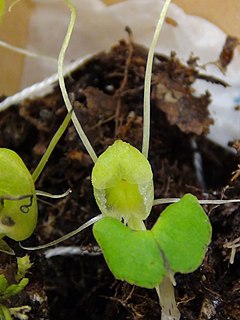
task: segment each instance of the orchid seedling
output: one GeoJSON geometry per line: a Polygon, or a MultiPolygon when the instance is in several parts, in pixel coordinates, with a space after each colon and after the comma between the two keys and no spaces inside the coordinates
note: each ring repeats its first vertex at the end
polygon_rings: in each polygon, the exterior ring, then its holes
{"type": "Polygon", "coordinates": [[[215,203],[220,204],[225,202],[198,201],[196,197],[188,193],[181,199],[160,199],[154,200],[153,176],[151,167],[147,159],[149,146],[150,132],[150,91],[152,67],[155,47],[170,1],[166,0],[158,22],[148,56],[146,71],[144,95],[143,128],[143,137],[142,152],[124,141],[117,140],[98,157],[97,156],[82,128],[72,108],[66,89],[63,74],[63,63],[66,50],[68,46],[76,17],[76,11],[72,4],[66,0],[67,4],[71,11],[71,20],[59,55],[58,68],[59,83],[63,98],[68,111],[72,111],[71,119],[82,141],[94,163],[92,178],[93,192],[101,214],[91,219],[77,229],[58,239],[47,244],[34,247],[22,247],[28,250],[43,249],[59,243],[77,234],[89,226],[93,225],[93,234],[102,251],[108,267],[116,278],[144,288],[155,288],[159,297],[162,313],[161,320],[180,320],[180,314],[175,301],[174,290],[175,281],[174,276],[176,272],[187,273],[192,272],[200,266],[204,258],[208,246],[211,240],[211,234],[212,230],[210,222],[200,204],[207,203],[215,203]],[[163,203],[173,203],[164,210],[151,230],[146,230],[144,222],[148,217],[153,206],[163,203]]]}

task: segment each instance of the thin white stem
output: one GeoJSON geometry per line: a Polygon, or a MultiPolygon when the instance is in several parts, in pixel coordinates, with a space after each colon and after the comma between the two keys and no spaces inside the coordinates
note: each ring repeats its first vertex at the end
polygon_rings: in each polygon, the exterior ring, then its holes
{"type": "Polygon", "coordinates": [[[52,248],[45,251],[44,254],[47,259],[57,256],[71,256],[75,255],[88,256],[95,256],[102,255],[102,253],[101,249],[97,246],[91,246],[90,248],[87,246],[57,246],[56,248],[52,248]]]}
{"type": "MultiPolygon", "coordinates": [[[[199,204],[204,205],[206,204],[221,205],[229,203],[240,203],[240,199],[230,199],[228,200],[198,200],[199,204]]],[[[155,199],[153,203],[153,206],[158,205],[165,204],[174,203],[180,200],[180,198],[163,198],[161,199],[155,199]]]]}
{"type": "Polygon", "coordinates": [[[23,249],[32,251],[37,250],[48,248],[52,246],[54,246],[74,236],[79,233],[85,229],[98,221],[103,218],[103,215],[99,215],[91,219],[76,229],[65,235],[49,243],[42,245],[34,247],[26,247],[21,245],[21,243],[19,243],[20,247],[23,249]]]}
{"type": "MultiPolygon", "coordinates": [[[[71,17],[67,32],[64,39],[62,47],[59,54],[58,63],[58,74],[59,84],[62,94],[64,102],[69,113],[72,110],[72,106],[68,96],[67,92],[63,75],[63,65],[65,54],[66,51],[69,45],[70,38],[72,33],[76,18],[76,12],[75,8],[68,0],[65,1],[71,11],[71,17]]],[[[87,151],[94,162],[96,162],[97,158],[97,156],[86,135],[83,130],[81,125],[78,120],[74,112],[73,112],[71,118],[78,134],[87,151]]]]}
{"type": "Polygon", "coordinates": [[[63,198],[70,194],[72,191],[73,190],[69,189],[67,191],[61,194],[53,194],[38,190],[36,190],[36,195],[38,196],[50,198],[54,199],[58,199],[63,198]]]}
{"type": "MultiPolygon", "coordinates": [[[[177,307],[173,285],[176,285],[175,281],[174,276],[170,271],[169,274],[163,278],[163,279],[160,284],[155,287],[157,294],[159,298],[159,303],[161,307],[161,320],[180,320],[180,313],[177,307]]],[[[146,227],[143,221],[139,220],[134,220],[136,221],[128,221],[132,223],[127,225],[134,230],[146,230],[146,227]]]]}
{"type": "Polygon", "coordinates": [[[144,90],[144,94],[143,127],[143,135],[142,152],[145,157],[148,158],[149,147],[150,133],[150,100],[151,82],[151,78],[153,61],[155,48],[157,43],[158,39],[167,11],[169,5],[171,1],[172,0],[166,0],[165,2],[158,21],[153,38],[149,51],[147,60],[145,76],[144,90]]]}
{"type": "Polygon", "coordinates": [[[45,60],[55,64],[56,66],[57,64],[57,59],[51,57],[36,53],[32,51],[27,50],[19,47],[17,47],[8,43],[4,41],[0,40],[0,46],[6,49],[10,50],[19,54],[21,54],[32,58],[36,58],[45,60]]]}
{"type": "Polygon", "coordinates": [[[174,290],[173,284],[168,276],[166,276],[162,281],[156,288],[157,293],[159,298],[159,302],[161,307],[161,320],[180,320],[180,313],[177,307],[174,290]]]}

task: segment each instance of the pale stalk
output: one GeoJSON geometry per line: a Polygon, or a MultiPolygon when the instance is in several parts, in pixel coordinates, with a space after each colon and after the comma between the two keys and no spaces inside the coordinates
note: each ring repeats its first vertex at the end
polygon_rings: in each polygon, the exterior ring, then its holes
{"type": "Polygon", "coordinates": [[[72,191],[73,190],[69,189],[67,191],[61,194],[53,194],[46,192],[38,190],[36,190],[36,195],[38,196],[50,198],[54,199],[58,199],[63,198],[69,195],[72,191]]]}
{"type": "MultiPolygon", "coordinates": [[[[160,284],[155,287],[157,294],[159,298],[159,303],[161,307],[161,320],[180,320],[180,313],[177,307],[175,296],[173,283],[175,282],[173,275],[172,276],[169,272],[169,275],[165,276],[161,282],[160,284]]],[[[128,225],[131,229],[136,230],[146,230],[146,226],[142,220],[129,220],[128,225]]]]}
{"type": "Polygon", "coordinates": [[[159,298],[159,302],[161,307],[161,320],[180,320],[180,313],[177,307],[176,301],[175,298],[174,287],[169,277],[165,276],[159,285],[155,288],[157,292],[159,298]]]}
{"type": "Polygon", "coordinates": [[[151,84],[152,64],[153,66],[154,53],[158,39],[167,11],[169,5],[171,1],[172,0],[166,0],[165,2],[158,21],[153,38],[149,51],[147,60],[145,76],[144,90],[143,123],[143,135],[142,152],[145,157],[148,158],[149,147],[150,133],[150,98],[151,84]]]}
{"type": "Polygon", "coordinates": [[[6,49],[10,50],[19,54],[20,54],[33,58],[42,59],[55,64],[57,65],[57,59],[51,57],[36,53],[35,52],[24,49],[10,44],[4,41],[0,40],[0,46],[6,49]]]}
{"type": "MultiPolygon", "coordinates": [[[[230,199],[228,200],[198,200],[199,204],[204,205],[212,205],[210,204],[217,205],[221,205],[231,203],[240,203],[240,199],[230,199]]],[[[155,199],[153,203],[153,206],[157,205],[173,203],[177,202],[181,199],[179,198],[162,198],[160,199],[155,199]]]]}
{"type": "MultiPolygon", "coordinates": [[[[72,106],[68,96],[67,92],[63,75],[63,65],[65,54],[66,51],[69,45],[70,38],[72,33],[76,18],[76,12],[75,8],[68,0],[65,1],[71,11],[71,16],[70,21],[67,32],[64,39],[63,44],[60,51],[58,61],[58,74],[59,84],[64,102],[69,113],[72,109],[72,106]]],[[[92,158],[93,162],[96,162],[97,158],[97,156],[86,135],[83,130],[81,125],[76,116],[74,112],[72,112],[72,116],[71,118],[75,128],[82,142],[91,158],[92,158]]]]}
{"type": "Polygon", "coordinates": [[[56,245],[74,236],[103,218],[103,215],[101,214],[89,220],[85,223],[76,229],[61,237],[46,244],[38,246],[32,247],[26,247],[20,244],[19,242],[20,247],[23,249],[32,251],[36,250],[45,249],[56,245]]]}

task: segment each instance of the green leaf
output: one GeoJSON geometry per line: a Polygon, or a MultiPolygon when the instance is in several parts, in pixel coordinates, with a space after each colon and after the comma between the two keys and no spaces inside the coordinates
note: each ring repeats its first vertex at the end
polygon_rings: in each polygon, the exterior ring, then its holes
{"type": "Polygon", "coordinates": [[[22,305],[24,306],[14,307],[9,308],[10,313],[13,318],[16,319],[24,320],[28,320],[29,318],[27,314],[28,313],[30,312],[32,308],[31,307],[27,305],[22,305]]]}
{"type": "Polygon", "coordinates": [[[149,288],[153,288],[160,283],[166,273],[166,270],[157,243],[152,235],[151,231],[135,231],[125,226],[119,221],[114,218],[106,217],[97,222],[94,226],[93,229],[94,236],[101,248],[105,259],[110,270],[117,279],[124,280],[131,284],[137,285],[141,287],[149,288]]]}
{"type": "Polygon", "coordinates": [[[0,295],[2,296],[8,286],[8,282],[4,275],[2,274],[0,274],[0,295]]]}
{"type": "Polygon", "coordinates": [[[152,232],[166,258],[168,264],[171,271],[175,272],[188,273],[197,269],[201,264],[206,252],[207,247],[211,240],[211,234],[212,230],[210,222],[207,216],[198,201],[196,197],[190,194],[186,194],[180,201],[169,206],[165,209],[152,229],[152,232]]]}
{"type": "Polygon", "coordinates": [[[113,145],[109,146],[98,158],[93,168],[92,175],[92,181],[95,199],[102,214],[106,216],[110,216],[120,220],[122,218],[131,226],[132,221],[137,219],[141,220],[145,220],[148,216],[152,208],[154,196],[153,183],[153,176],[151,167],[148,161],[139,150],[127,143],[120,140],[116,140],[113,145]]]}
{"type": "Polygon", "coordinates": [[[25,255],[24,257],[18,258],[17,259],[17,263],[18,267],[17,276],[16,274],[15,278],[17,282],[23,278],[24,278],[27,271],[32,266],[32,262],[31,264],[30,261],[29,255],[25,255]]]}
{"type": "Polygon", "coordinates": [[[12,320],[12,319],[9,309],[5,306],[1,304],[0,305],[0,320],[12,320]]]}
{"type": "Polygon", "coordinates": [[[5,291],[3,296],[2,299],[7,299],[12,296],[18,294],[25,288],[29,281],[29,279],[28,278],[24,278],[17,284],[13,284],[8,287],[5,291]]]}
{"type": "Polygon", "coordinates": [[[21,158],[14,151],[4,148],[0,148],[1,177],[0,182],[0,195],[4,200],[4,208],[0,211],[1,231],[0,237],[5,235],[14,240],[21,241],[29,237],[33,232],[37,222],[37,201],[34,183],[31,175],[21,158]]]}

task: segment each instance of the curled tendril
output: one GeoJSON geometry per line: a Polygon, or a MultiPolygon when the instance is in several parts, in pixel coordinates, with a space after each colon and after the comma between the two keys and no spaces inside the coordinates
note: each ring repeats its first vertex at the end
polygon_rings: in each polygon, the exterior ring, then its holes
{"type": "Polygon", "coordinates": [[[4,202],[5,200],[12,201],[16,201],[23,200],[29,198],[29,204],[21,205],[20,207],[20,211],[25,214],[26,214],[29,212],[29,208],[32,206],[33,200],[33,194],[26,194],[28,195],[15,196],[3,195],[5,196],[0,196],[0,202],[3,208],[4,206],[4,202]]]}

